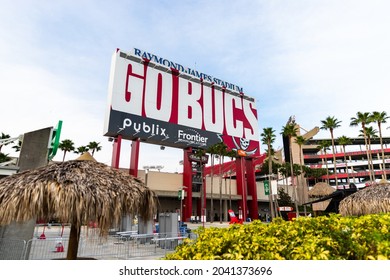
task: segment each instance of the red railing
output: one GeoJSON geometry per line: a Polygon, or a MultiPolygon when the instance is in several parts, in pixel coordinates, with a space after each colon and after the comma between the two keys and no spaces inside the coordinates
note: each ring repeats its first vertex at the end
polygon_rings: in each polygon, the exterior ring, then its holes
{"type": "MultiPolygon", "coordinates": [[[[304,159],[331,159],[333,158],[333,154],[329,153],[330,154],[313,154],[307,155],[309,154],[304,155],[304,159]]],[[[351,156],[353,156],[366,155],[366,151],[357,151],[353,152],[347,152],[345,153],[346,157],[351,156]]],[[[374,154],[380,153],[383,151],[380,149],[374,149],[376,150],[371,150],[371,153],[374,154]]],[[[337,158],[342,158],[344,157],[344,153],[336,153],[335,156],[337,158]]],[[[390,153],[390,148],[388,148],[383,150],[385,154],[390,153]]]]}
{"type": "MultiPolygon", "coordinates": [[[[359,171],[361,172],[351,173],[337,173],[337,178],[339,179],[348,178],[349,175],[350,179],[352,177],[367,177],[370,175],[369,171],[359,171]]],[[[334,179],[336,178],[335,174],[331,174],[329,175],[324,175],[320,178],[325,179],[334,179]]],[[[379,176],[383,174],[383,171],[375,171],[374,174],[379,176]]],[[[390,174],[390,170],[385,170],[386,174],[390,174]]]]}

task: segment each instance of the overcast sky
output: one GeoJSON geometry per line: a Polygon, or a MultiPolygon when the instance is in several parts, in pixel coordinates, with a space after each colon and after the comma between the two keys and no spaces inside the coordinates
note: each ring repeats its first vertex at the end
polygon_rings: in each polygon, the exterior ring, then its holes
{"type": "MultiPolygon", "coordinates": [[[[135,47],[243,87],[246,94],[256,99],[260,133],[264,127],[273,127],[277,135],[275,148],[282,147],[280,131],[291,115],[306,131],[320,125],[326,117],[333,116],[342,121],[341,127],[335,130],[335,138],[344,135],[355,138],[359,133],[358,129],[349,127],[350,119],[358,112],[386,111],[390,115],[390,16],[390,1],[338,1],[295,0],[249,1],[206,0],[202,1],[82,1],[0,0],[0,90],[1,96],[0,131],[15,137],[23,133],[57,125],[59,120],[63,120],[62,139],[72,139],[77,147],[93,141],[100,142],[103,149],[94,155],[98,160],[110,164],[112,145],[103,134],[111,56],[117,48],[128,51],[135,47]]],[[[181,172],[182,150],[170,148],[160,151],[158,146],[142,145],[139,167],[146,165],[164,165],[163,171],[181,172]]],[[[128,167],[130,142],[124,141],[120,167],[128,167]]],[[[321,131],[317,137],[329,137],[329,131],[321,131]]],[[[65,159],[74,159],[78,155],[70,153],[65,159]]],[[[63,159],[60,150],[54,160],[63,159]]],[[[1,151],[13,154],[8,146],[1,151]]],[[[384,135],[389,136],[389,130],[385,130],[384,135]]]]}

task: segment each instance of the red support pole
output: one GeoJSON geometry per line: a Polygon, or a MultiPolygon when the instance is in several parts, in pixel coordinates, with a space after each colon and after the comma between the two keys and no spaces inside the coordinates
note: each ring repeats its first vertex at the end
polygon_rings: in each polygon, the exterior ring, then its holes
{"type": "Polygon", "coordinates": [[[189,153],[191,153],[191,148],[189,149],[184,149],[183,152],[183,186],[188,187],[184,190],[186,191],[186,195],[184,199],[184,202],[185,206],[183,212],[183,221],[185,222],[189,221],[189,219],[192,215],[192,173],[193,173],[192,169],[192,165],[189,159],[188,154],[189,153]]]}
{"type": "Polygon", "coordinates": [[[131,146],[130,167],[129,174],[135,176],[133,177],[138,177],[138,168],[139,156],[140,144],[140,140],[138,139],[134,140],[133,139],[131,146]]]}
{"type": "Polygon", "coordinates": [[[122,140],[122,136],[120,135],[118,135],[117,138],[114,139],[112,156],[111,167],[116,168],[114,169],[119,169],[120,156],[121,144],[122,140]]]}
{"type": "Polygon", "coordinates": [[[239,207],[241,208],[244,222],[246,220],[247,210],[247,196],[245,178],[245,166],[244,161],[246,160],[242,157],[238,157],[236,160],[236,174],[237,190],[237,194],[241,195],[241,199],[238,203],[239,207]]]}
{"type": "Polygon", "coordinates": [[[254,166],[253,162],[253,158],[247,158],[245,162],[246,162],[246,179],[247,183],[248,195],[251,195],[252,199],[249,203],[249,216],[252,220],[257,219],[258,219],[258,207],[257,194],[257,190],[255,174],[254,166]]]}

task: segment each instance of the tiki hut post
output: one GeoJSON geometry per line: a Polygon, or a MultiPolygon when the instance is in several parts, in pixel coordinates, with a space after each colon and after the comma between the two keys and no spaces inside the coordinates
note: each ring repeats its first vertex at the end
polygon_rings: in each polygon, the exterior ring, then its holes
{"type": "Polygon", "coordinates": [[[73,222],[72,221],[71,226],[69,240],[68,248],[67,253],[67,260],[73,260],[77,259],[77,258],[79,243],[81,228],[80,224],[73,222]]]}
{"type": "MultiPolygon", "coordinates": [[[[71,222],[71,225],[69,239],[67,254],[67,260],[75,260],[77,259],[79,243],[81,231],[81,223],[74,218],[71,222]]],[[[78,157],[77,160],[96,161],[89,153],[90,152],[87,152],[78,157]]],[[[75,211],[75,209],[72,210],[75,211]]]]}

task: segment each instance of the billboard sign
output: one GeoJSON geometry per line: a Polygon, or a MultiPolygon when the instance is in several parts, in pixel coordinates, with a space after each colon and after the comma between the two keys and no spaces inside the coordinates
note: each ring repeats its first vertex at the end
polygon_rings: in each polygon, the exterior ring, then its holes
{"type": "Polygon", "coordinates": [[[125,139],[131,140],[138,139],[149,143],[180,148],[192,147],[205,149],[210,146],[222,141],[231,149],[242,151],[247,155],[259,155],[259,136],[257,116],[254,99],[243,94],[241,87],[214,77],[183,66],[177,63],[135,48],[130,52],[124,52],[118,49],[113,55],[110,74],[108,103],[104,129],[104,136],[115,137],[120,134],[125,139]]]}
{"type": "Polygon", "coordinates": [[[189,154],[188,156],[190,161],[195,162],[199,162],[205,164],[207,164],[208,160],[208,158],[209,158],[207,154],[201,156],[201,157],[195,154],[189,154]]]}

